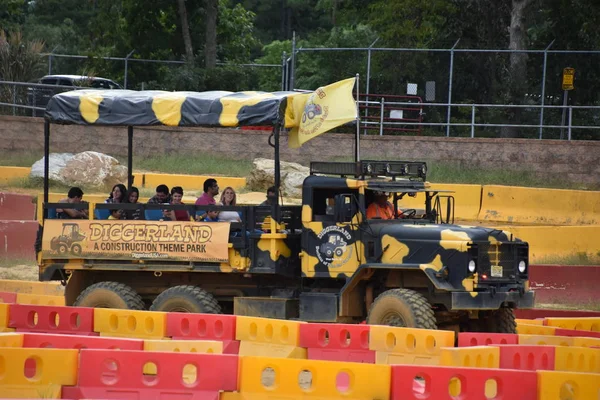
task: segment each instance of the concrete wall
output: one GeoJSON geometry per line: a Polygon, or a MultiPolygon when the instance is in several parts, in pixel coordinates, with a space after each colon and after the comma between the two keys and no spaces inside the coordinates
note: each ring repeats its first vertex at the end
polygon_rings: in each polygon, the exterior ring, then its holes
{"type": "MultiPolygon", "coordinates": [[[[591,184],[600,184],[600,141],[574,141],[511,139],[503,139],[388,136],[361,137],[361,157],[438,161],[449,161],[488,168],[526,169],[544,175],[562,176],[567,180],[585,182],[591,184]]],[[[167,153],[192,153],[198,151],[208,151],[247,158],[262,157],[273,158],[273,149],[267,145],[268,132],[210,128],[171,128],[157,127],[136,129],[134,139],[136,156],[167,153]]],[[[75,152],[93,150],[114,155],[126,155],[127,133],[126,128],[67,126],[51,125],[51,152],[64,151],[75,152]]],[[[43,120],[39,118],[0,116],[0,154],[17,151],[34,151],[43,156],[43,120]]],[[[282,141],[282,160],[306,163],[312,160],[328,160],[339,157],[353,157],[353,135],[328,133],[307,143],[301,149],[288,149],[286,137],[282,141]]]]}

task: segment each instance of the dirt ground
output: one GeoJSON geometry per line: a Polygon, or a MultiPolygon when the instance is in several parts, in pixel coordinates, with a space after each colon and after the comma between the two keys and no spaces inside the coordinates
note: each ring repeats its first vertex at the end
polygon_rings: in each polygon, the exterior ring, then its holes
{"type": "Polygon", "coordinates": [[[32,264],[22,264],[20,263],[12,265],[7,262],[3,262],[5,263],[0,263],[0,279],[15,280],[19,280],[38,281],[38,269],[36,265],[32,264]]]}

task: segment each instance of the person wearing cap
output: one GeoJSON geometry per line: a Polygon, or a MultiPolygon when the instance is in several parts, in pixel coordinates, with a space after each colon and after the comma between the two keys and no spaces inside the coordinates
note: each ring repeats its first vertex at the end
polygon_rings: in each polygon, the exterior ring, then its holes
{"type": "MultiPolygon", "coordinates": [[[[388,197],[386,193],[381,191],[374,191],[374,200],[369,206],[366,211],[367,219],[386,219],[384,220],[394,219],[394,208],[392,204],[388,201],[388,197]]],[[[398,210],[398,217],[401,217],[402,211],[398,210]]]]}

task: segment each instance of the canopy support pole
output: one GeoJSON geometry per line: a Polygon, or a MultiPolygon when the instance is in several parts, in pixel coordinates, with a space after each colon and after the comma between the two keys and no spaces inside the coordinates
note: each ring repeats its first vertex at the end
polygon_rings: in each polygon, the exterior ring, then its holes
{"type": "Polygon", "coordinates": [[[273,127],[274,145],[274,181],[276,198],[272,205],[272,216],[278,224],[280,221],[280,210],[279,206],[280,186],[280,136],[281,122],[279,122],[273,127]]]}
{"type": "Polygon", "coordinates": [[[129,191],[133,185],[132,159],[133,157],[133,126],[128,126],[128,187],[127,187],[129,191]]]}
{"type": "MultiPolygon", "coordinates": [[[[44,122],[44,205],[48,204],[49,198],[49,172],[50,136],[50,122],[46,119],[44,122]]],[[[44,207],[43,211],[43,215],[44,221],[48,216],[48,211],[46,207],[44,207]]]]}

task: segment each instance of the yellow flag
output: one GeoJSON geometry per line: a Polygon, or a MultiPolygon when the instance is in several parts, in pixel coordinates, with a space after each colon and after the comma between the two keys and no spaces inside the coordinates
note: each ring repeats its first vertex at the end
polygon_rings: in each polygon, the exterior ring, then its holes
{"type": "Polygon", "coordinates": [[[350,78],[319,88],[311,93],[298,95],[291,98],[293,103],[286,116],[286,120],[290,117],[293,122],[288,141],[288,147],[297,148],[307,141],[334,128],[356,119],[357,115],[356,105],[352,92],[356,78],[350,78]]]}

